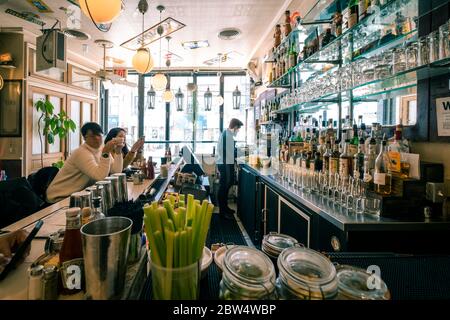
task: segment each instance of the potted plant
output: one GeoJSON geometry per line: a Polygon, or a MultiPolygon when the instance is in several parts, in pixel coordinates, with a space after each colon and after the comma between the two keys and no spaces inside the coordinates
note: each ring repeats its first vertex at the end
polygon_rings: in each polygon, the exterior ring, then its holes
{"type": "Polygon", "coordinates": [[[37,111],[42,113],[38,121],[38,129],[40,141],[41,151],[41,166],[44,167],[43,160],[43,147],[42,134],[46,137],[49,144],[53,144],[55,140],[55,136],[59,136],[62,140],[68,135],[69,131],[75,132],[76,126],[75,122],[68,117],[66,113],[62,109],[58,114],[54,114],[54,107],[50,101],[38,100],[34,105],[37,111]],[[45,124],[41,132],[41,120],[45,124]]]}

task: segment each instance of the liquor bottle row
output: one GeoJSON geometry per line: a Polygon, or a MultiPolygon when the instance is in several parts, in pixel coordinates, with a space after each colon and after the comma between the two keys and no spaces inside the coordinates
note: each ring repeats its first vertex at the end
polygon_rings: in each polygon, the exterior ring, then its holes
{"type": "Polygon", "coordinates": [[[290,138],[280,148],[280,161],[287,163],[300,169],[323,172],[331,176],[338,174],[342,178],[362,179],[369,189],[383,195],[388,195],[392,193],[391,186],[392,176],[403,178],[409,177],[409,164],[403,159],[402,154],[409,153],[409,142],[402,137],[402,125],[397,125],[394,136],[388,140],[382,134],[381,126],[374,122],[369,131],[360,116],[358,123],[351,126],[348,118],[344,120],[341,140],[338,139],[335,123],[332,119],[328,119],[328,126],[324,120],[319,127],[318,122],[307,116],[295,129],[290,138]]]}

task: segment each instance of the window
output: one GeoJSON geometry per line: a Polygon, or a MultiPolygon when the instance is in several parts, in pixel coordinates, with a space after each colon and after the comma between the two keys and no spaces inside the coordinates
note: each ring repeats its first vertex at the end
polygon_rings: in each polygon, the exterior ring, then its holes
{"type": "MultiPolygon", "coordinates": [[[[134,112],[135,102],[138,96],[138,87],[135,88],[123,85],[111,85],[108,91],[109,102],[108,111],[108,122],[105,131],[105,135],[111,128],[120,127],[126,130],[127,134],[127,144],[130,146],[138,139],[137,132],[132,130],[133,127],[137,127],[138,123],[138,115],[134,112]]],[[[127,80],[131,82],[138,83],[138,75],[128,75],[127,80]]]]}
{"type": "MultiPolygon", "coordinates": [[[[165,141],[166,139],[165,133],[166,123],[166,105],[162,97],[163,91],[156,91],[155,104],[154,109],[147,109],[147,93],[151,86],[151,77],[145,77],[144,104],[144,129],[145,141],[165,141]]],[[[146,143],[144,149],[144,156],[148,157],[150,156],[155,157],[154,161],[159,162],[159,158],[164,156],[165,150],[165,143],[146,143]]]]}
{"type": "MultiPolygon", "coordinates": [[[[223,125],[225,130],[228,127],[229,123],[232,118],[236,118],[240,120],[245,126],[246,120],[246,108],[250,106],[250,84],[249,80],[247,76],[224,76],[224,116],[223,125]],[[239,110],[233,110],[233,92],[236,88],[237,85],[241,93],[241,105],[239,110]]],[[[247,127],[250,132],[246,132],[246,127],[242,127],[235,139],[239,142],[247,142],[245,137],[254,135],[254,127],[247,127]]]]}
{"type": "Polygon", "coordinates": [[[193,93],[187,91],[187,84],[193,82],[193,78],[184,76],[172,76],[170,79],[170,86],[174,94],[180,89],[183,94],[184,94],[183,111],[177,111],[177,108],[175,98],[170,106],[169,127],[170,141],[193,141],[193,93]]]}
{"type": "Polygon", "coordinates": [[[205,111],[205,102],[204,95],[208,88],[209,88],[213,96],[213,102],[215,97],[220,93],[220,77],[216,76],[199,76],[197,79],[197,102],[195,130],[196,130],[195,139],[196,140],[195,149],[195,153],[210,154],[213,152],[213,147],[216,145],[220,135],[220,117],[219,106],[215,106],[213,103],[211,111],[205,111]]]}

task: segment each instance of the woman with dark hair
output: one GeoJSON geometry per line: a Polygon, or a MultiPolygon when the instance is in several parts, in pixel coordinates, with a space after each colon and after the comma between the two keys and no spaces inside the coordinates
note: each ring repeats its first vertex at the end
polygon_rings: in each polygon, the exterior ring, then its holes
{"type": "Polygon", "coordinates": [[[120,141],[114,151],[117,155],[118,154],[122,153],[124,158],[123,161],[123,168],[125,168],[132,163],[136,155],[136,153],[144,144],[144,138],[137,139],[139,140],[132,146],[129,151],[126,141],[126,131],[122,128],[117,127],[110,130],[105,138],[104,142],[105,144],[109,141],[114,139],[120,141]]]}

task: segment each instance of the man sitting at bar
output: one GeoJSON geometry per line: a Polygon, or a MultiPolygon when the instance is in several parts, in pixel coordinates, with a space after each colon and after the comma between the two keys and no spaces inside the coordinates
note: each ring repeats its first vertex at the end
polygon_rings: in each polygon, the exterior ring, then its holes
{"type": "Polygon", "coordinates": [[[105,178],[111,173],[118,173],[122,172],[123,164],[123,158],[121,153],[117,154],[114,151],[121,142],[119,139],[112,139],[104,145],[102,139],[103,130],[99,124],[92,122],[88,122],[83,125],[81,129],[81,133],[85,141],[80,147],[73,151],[49,186],[46,193],[47,202],[54,203],[63,199],[69,196],[73,193],[84,190],[87,187],[105,178]]]}
{"type": "Polygon", "coordinates": [[[229,127],[223,131],[219,139],[217,148],[218,152],[217,166],[220,174],[218,196],[218,202],[221,216],[227,219],[234,219],[233,215],[234,211],[228,207],[228,193],[230,188],[234,182],[234,165],[236,156],[235,147],[235,140],[234,138],[243,124],[240,120],[233,118],[230,122],[229,127]]]}

